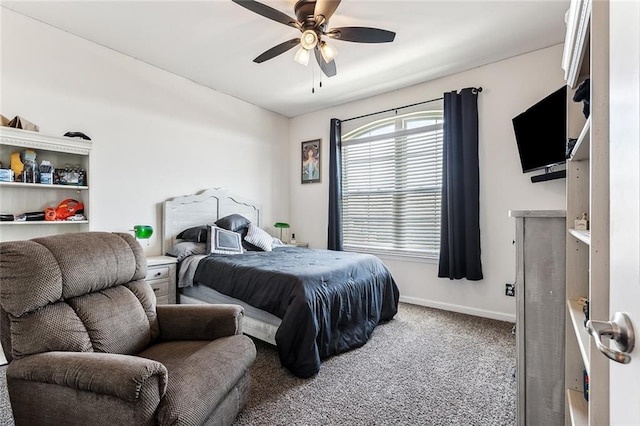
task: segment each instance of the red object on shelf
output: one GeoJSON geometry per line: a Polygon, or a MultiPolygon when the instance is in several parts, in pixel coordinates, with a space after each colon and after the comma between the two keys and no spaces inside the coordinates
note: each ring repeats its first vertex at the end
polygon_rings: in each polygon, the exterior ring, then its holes
{"type": "Polygon", "coordinates": [[[55,221],[56,219],[56,209],[52,208],[46,208],[45,211],[45,220],[48,221],[55,221]]]}
{"type": "Polygon", "coordinates": [[[84,206],[82,202],[72,199],[64,199],[58,206],[55,210],[55,220],[64,220],[84,210],[84,206]]]}

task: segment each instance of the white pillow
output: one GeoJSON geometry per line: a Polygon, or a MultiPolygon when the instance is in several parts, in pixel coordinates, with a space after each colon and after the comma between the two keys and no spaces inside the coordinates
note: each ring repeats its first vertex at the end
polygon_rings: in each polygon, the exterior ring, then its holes
{"type": "Polygon", "coordinates": [[[249,224],[247,233],[244,240],[253,245],[265,251],[272,251],[273,243],[273,237],[265,231],[258,227],[252,224],[249,224]]]}

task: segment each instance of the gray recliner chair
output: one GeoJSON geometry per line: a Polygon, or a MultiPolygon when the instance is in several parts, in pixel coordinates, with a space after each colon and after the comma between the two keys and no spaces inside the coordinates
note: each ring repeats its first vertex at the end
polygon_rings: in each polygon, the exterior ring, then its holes
{"type": "Polygon", "coordinates": [[[87,232],[0,243],[0,331],[4,352],[10,363],[6,371],[8,390],[16,425],[171,425],[230,424],[246,403],[249,387],[249,368],[255,359],[256,351],[253,342],[241,333],[243,309],[235,305],[156,305],[153,290],[144,280],[146,273],[146,260],[137,241],[128,234],[87,232]]]}

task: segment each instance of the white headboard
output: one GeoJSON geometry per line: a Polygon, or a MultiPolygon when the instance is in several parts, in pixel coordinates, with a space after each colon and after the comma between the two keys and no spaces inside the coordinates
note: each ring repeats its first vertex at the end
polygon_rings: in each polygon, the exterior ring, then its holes
{"type": "Polygon", "coordinates": [[[163,222],[162,251],[163,255],[173,245],[176,235],[188,228],[201,225],[212,224],[218,219],[234,213],[244,216],[257,226],[260,226],[260,206],[254,202],[235,195],[219,188],[212,188],[200,192],[196,194],[176,197],[163,202],[163,222]]]}

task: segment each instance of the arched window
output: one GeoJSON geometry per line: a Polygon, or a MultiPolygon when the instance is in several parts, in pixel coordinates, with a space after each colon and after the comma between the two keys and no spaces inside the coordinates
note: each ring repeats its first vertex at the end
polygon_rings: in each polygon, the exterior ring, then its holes
{"type": "Polygon", "coordinates": [[[379,120],[360,127],[342,136],[343,241],[346,250],[437,258],[440,244],[440,212],[442,179],[443,113],[441,109],[407,114],[379,120]]]}

